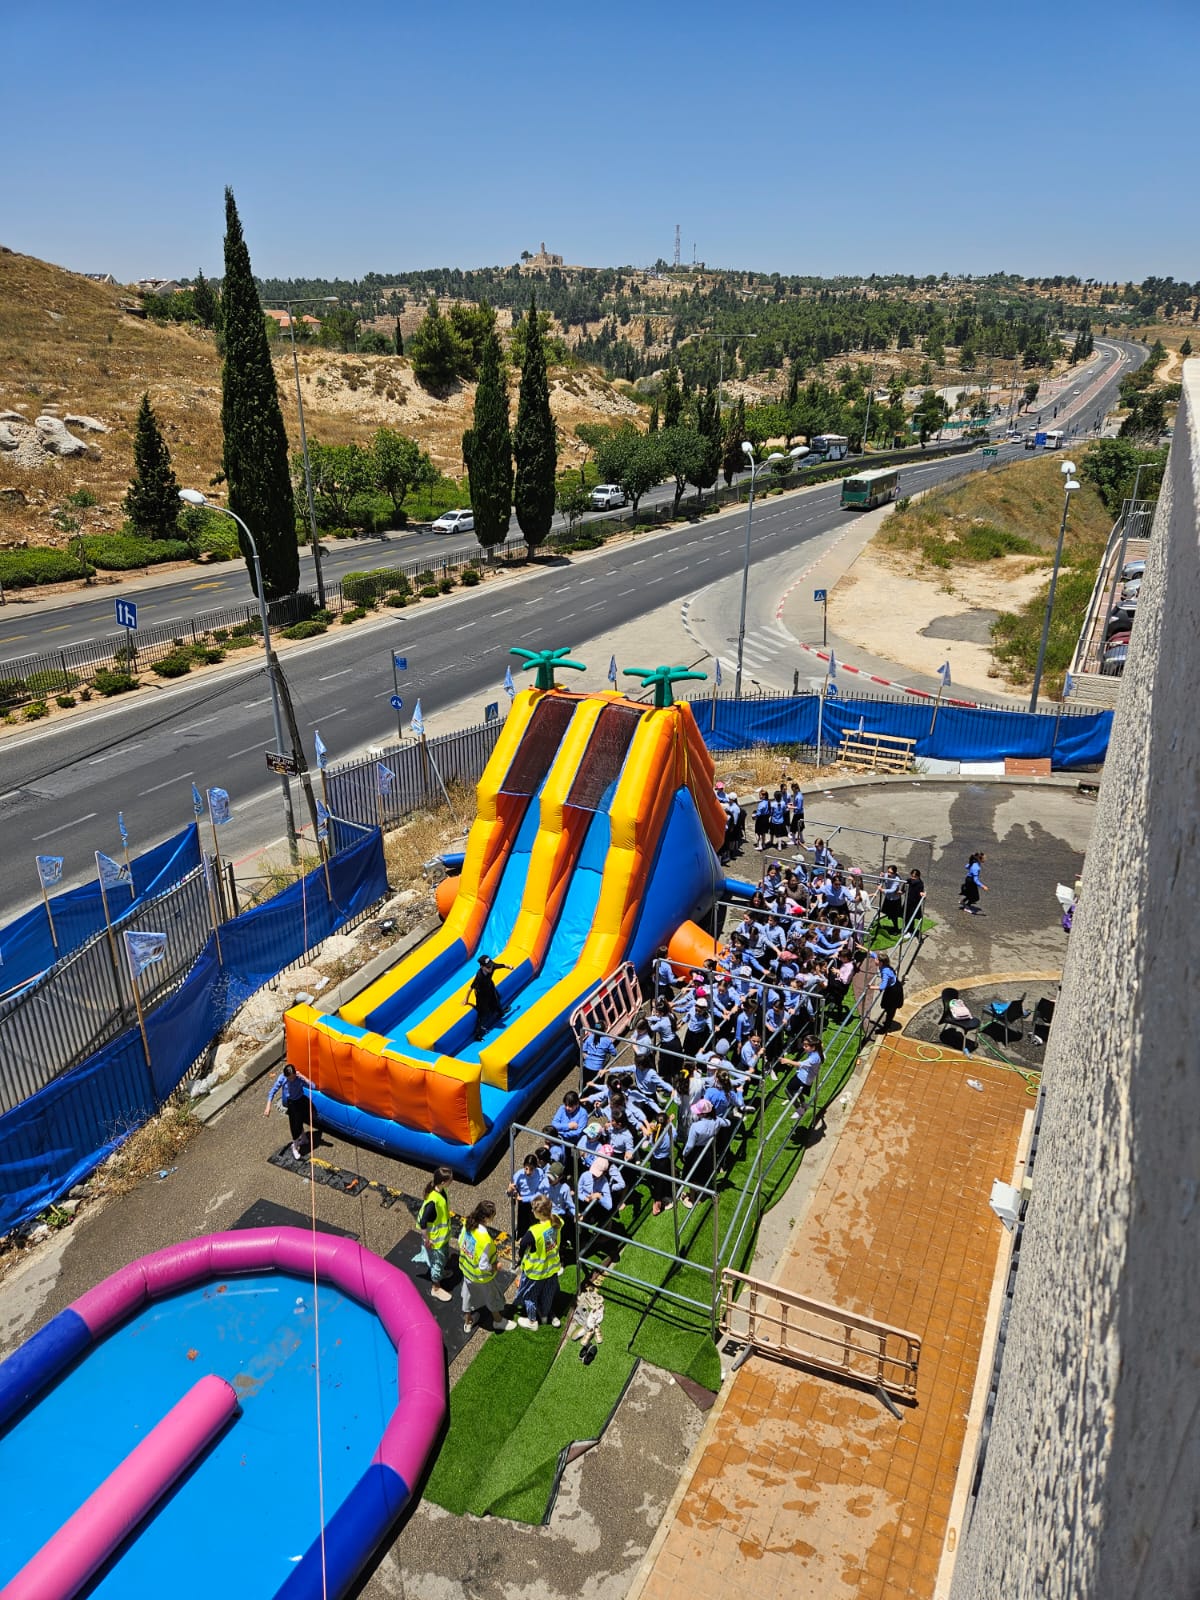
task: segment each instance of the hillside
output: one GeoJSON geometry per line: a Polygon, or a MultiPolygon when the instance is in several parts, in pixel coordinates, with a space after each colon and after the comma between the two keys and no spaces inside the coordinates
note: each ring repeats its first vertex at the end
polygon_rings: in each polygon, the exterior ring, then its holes
{"type": "MultiPolygon", "coordinates": [[[[132,471],[132,430],[142,391],[150,392],[180,483],[206,488],[221,464],[220,363],[211,335],[197,328],[150,323],[123,308],[137,303],[135,295],[0,247],[0,413],[11,413],[8,434],[29,441],[38,416],[94,418],[104,431],[72,425],[70,432],[88,446],[86,454],[67,459],[48,457],[34,447],[0,447],[0,547],[67,543],[73,521],[86,533],[116,530],[123,521],[121,502],[132,471]],[[95,506],[66,505],[70,495],[95,498],[95,506]]],[[[309,348],[300,357],[308,436],[324,443],[364,442],[382,424],[414,436],[445,472],[462,475],[461,434],[470,422],[475,386],[464,384],[438,400],[416,386],[408,360],[391,356],[346,355],[309,348]]],[[[551,373],[551,405],[560,427],[564,465],[575,457],[574,427],[580,422],[638,415],[638,408],[590,368],[574,367],[551,373]]],[[[294,449],[299,438],[289,346],[277,347],[276,368],[284,417],[294,449]]]]}

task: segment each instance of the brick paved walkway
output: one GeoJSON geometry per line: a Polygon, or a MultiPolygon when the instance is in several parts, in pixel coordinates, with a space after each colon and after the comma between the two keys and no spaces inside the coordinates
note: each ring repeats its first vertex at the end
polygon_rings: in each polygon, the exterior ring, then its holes
{"type": "Polygon", "coordinates": [[[707,1446],[641,1591],[640,1600],[727,1600],[741,1593],[759,1600],[895,1600],[932,1597],[1003,1229],[988,1205],[992,1181],[1012,1177],[1024,1113],[1034,1104],[1017,1074],[946,1052],[943,1061],[921,1059],[931,1047],[896,1036],[883,1044],[812,1203],[777,1274],[779,1282],[800,1292],[913,1331],[923,1339],[916,1403],[897,1421],[871,1393],[755,1356],[734,1376],[707,1446]]]}

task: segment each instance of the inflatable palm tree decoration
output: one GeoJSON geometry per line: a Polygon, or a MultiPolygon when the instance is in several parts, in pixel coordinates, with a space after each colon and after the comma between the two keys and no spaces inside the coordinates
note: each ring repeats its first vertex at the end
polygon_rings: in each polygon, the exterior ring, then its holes
{"type": "Polygon", "coordinates": [[[523,666],[517,670],[536,670],[535,688],[539,690],[553,690],[556,686],[554,674],[557,667],[581,671],[587,671],[586,665],[568,659],[569,648],[541,651],[535,651],[513,646],[509,652],[523,658],[523,666]]]}
{"type": "Polygon", "coordinates": [[[663,665],[653,669],[627,668],[623,670],[624,675],[641,678],[643,689],[653,687],[655,695],[655,708],[660,709],[674,705],[673,683],[685,680],[707,680],[707,673],[693,671],[681,666],[669,666],[663,665]]]}

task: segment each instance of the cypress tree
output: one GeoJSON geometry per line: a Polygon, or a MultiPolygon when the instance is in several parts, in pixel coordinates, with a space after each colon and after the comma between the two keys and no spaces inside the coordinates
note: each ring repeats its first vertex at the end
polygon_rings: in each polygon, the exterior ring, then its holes
{"type": "MultiPolygon", "coordinates": [[[[266,599],[296,592],[299,581],[299,557],[292,486],[289,473],[287,441],[265,329],[265,323],[232,190],[226,191],[225,275],[222,290],[224,337],[222,392],[223,461],[229,509],[245,520],[257,543],[266,599]]],[[[254,583],[254,570],[248,549],[243,551],[254,583]]]]}
{"type": "Polygon", "coordinates": [[[193,306],[201,325],[206,328],[213,329],[217,316],[217,298],[212,286],[205,277],[202,271],[198,271],[193,288],[193,306]]]}
{"type": "Polygon", "coordinates": [[[467,465],[476,539],[488,550],[507,539],[512,506],[513,484],[512,443],[510,433],[507,387],[502,366],[499,342],[493,330],[485,338],[474,405],[474,426],[463,437],[463,455],[467,465]]]}
{"type": "Polygon", "coordinates": [[[516,513],[526,544],[533,550],[550,532],[555,506],[557,451],[555,428],[550,408],[544,347],[537,315],[536,295],[532,294],[525,341],[525,349],[513,443],[516,470],[514,492],[516,513]]]}
{"type": "Polygon", "coordinates": [[[394,333],[394,347],[395,355],[402,358],[404,354],[404,345],[400,320],[398,316],[395,320],[394,333]]]}
{"type": "Polygon", "coordinates": [[[167,538],[174,536],[181,505],[178,496],[178,484],[172,468],[169,451],[157,423],[148,395],[143,393],[135,427],[134,450],[134,475],[124,500],[124,508],[134,532],[144,537],[167,538]]]}

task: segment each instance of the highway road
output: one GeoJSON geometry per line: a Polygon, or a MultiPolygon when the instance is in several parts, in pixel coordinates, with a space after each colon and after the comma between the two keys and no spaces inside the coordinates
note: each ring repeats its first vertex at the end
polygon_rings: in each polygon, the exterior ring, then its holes
{"type": "MultiPolygon", "coordinates": [[[[278,781],[267,774],[263,754],[274,746],[267,680],[262,666],[248,663],[111,704],[43,731],[14,735],[1,743],[0,818],[4,847],[0,861],[0,924],[37,900],[35,853],[65,855],[65,885],[93,877],[93,850],[117,851],[116,813],[123,810],[135,853],[189,821],[191,784],[226,787],[233,799],[234,819],[222,832],[223,850],[237,858],[282,834],[278,781]]],[[[541,565],[518,578],[332,633],[287,653],[286,668],[310,759],[312,729],[319,725],[332,757],[390,737],[391,649],[402,649],[410,661],[404,692],[409,710],[418,696],[435,732],[437,709],[468,697],[498,698],[511,643],[540,648],[569,645],[586,656],[587,640],[741,569],[744,510],[731,512],[597,551],[584,559],[541,565]]],[[[802,567],[804,546],[840,523],[840,484],[833,483],[771,502],[771,515],[755,520],[753,559],[768,562],[794,550],[802,567]]],[[[975,453],[902,468],[901,493],[913,492],[978,469],[982,459],[975,453]]],[[[1072,403],[1082,426],[1110,401],[1121,371],[1115,349],[1100,386],[1090,384],[1059,412],[1058,425],[1070,426],[1072,403]]],[[[1132,346],[1118,358],[1124,366],[1138,357],[1132,346]]],[[[1001,446],[1001,458],[1021,454],[1020,447],[1001,446]]]]}

